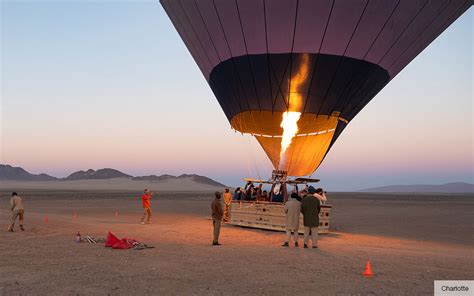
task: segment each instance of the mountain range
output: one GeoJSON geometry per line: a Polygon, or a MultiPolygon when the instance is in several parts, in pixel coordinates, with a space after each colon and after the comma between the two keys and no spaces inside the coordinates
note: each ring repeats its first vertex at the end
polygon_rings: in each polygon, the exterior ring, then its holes
{"type": "MultiPolygon", "coordinates": [[[[20,167],[16,167],[0,164],[0,181],[26,182],[28,184],[33,184],[28,181],[47,181],[46,184],[64,184],[64,188],[70,186],[72,182],[84,181],[85,182],[101,182],[101,183],[107,182],[105,186],[117,187],[119,185],[123,185],[123,187],[131,186],[132,183],[139,187],[148,183],[159,184],[174,184],[178,189],[186,183],[190,186],[203,186],[207,188],[227,187],[226,186],[210,178],[204,176],[193,174],[184,174],[177,176],[166,174],[161,175],[133,176],[124,173],[118,170],[110,168],[105,168],[96,170],[90,169],[85,171],[81,170],[73,173],[64,178],[58,178],[45,174],[32,174],[20,167]],[[128,185],[119,183],[126,183],[120,179],[127,180],[128,185]]],[[[360,192],[387,193],[474,193],[474,184],[459,182],[436,185],[397,185],[369,188],[358,191],[360,192]]]]}
{"type": "Polygon", "coordinates": [[[58,179],[54,177],[46,174],[32,174],[20,167],[13,167],[9,165],[6,165],[0,164],[0,180],[4,180],[27,181],[51,181],[56,180],[58,179]]]}
{"type": "Polygon", "coordinates": [[[225,187],[225,185],[207,177],[194,174],[184,174],[176,176],[166,174],[158,176],[157,175],[141,176],[132,176],[115,169],[109,168],[98,169],[98,170],[89,169],[85,171],[81,170],[73,173],[64,178],[58,178],[45,174],[32,174],[20,167],[14,167],[10,165],[6,165],[0,164],[0,181],[66,181],[89,180],[100,180],[122,178],[138,181],[145,181],[156,182],[174,180],[178,181],[181,180],[191,180],[197,183],[221,187],[225,187]]]}

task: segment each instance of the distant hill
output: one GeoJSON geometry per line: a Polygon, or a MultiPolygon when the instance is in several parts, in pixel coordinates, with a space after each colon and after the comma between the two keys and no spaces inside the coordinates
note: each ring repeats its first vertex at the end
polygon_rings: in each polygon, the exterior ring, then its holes
{"type": "Polygon", "coordinates": [[[207,177],[194,174],[189,174],[191,175],[185,174],[183,174],[177,177],[179,179],[186,178],[190,178],[193,180],[198,183],[210,185],[215,186],[224,187],[227,185],[222,184],[207,177]]]}
{"type": "Polygon", "coordinates": [[[114,169],[108,168],[103,168],[105,169],[100,169],[96,171],[92,169],[90,169],[86,171],[78,171],[71,174],[67,177],[63,179],[69,181],[74,180],[90,180],[101,179],[124,178],[132,178],[132,176],[126,174],[114,169]]]}
{"type": "Polygon", "coordinates": [[[144,181],[161,182],[159,181],[183,180],[188,179],[186,180],[191,180],[197,183],[220,187],[226,187],[226,185],[225,185],[207,177],[194,174],[184,174],[177,176],[170,175],[164,174],[166,175],[162,175],[158,176],[154,175],[134,177],[131,179],[136,180],[144,181]]]}
{"type": "Polygon", "coordinates": [[[463,182],[457,182],[453,183],[450,183],[438,185],[395,185],[379,187],[364,189],[359,192],[367,192],[390,193],[474,193],[474,184],[467,183],[463,182]]]}
{"type": "Polygon", "coordinates": [[[177,176],[166,174],[158,176],[156,175],[140,176],[134,177],[112,168],[107,168],[95,170],[89,169],[85,171],[81,170],[73,173],[65,178],[58,178],[50,176],[46,174],[32,174],[20,167],[13,167],[9,165],[0,165],[0,181],[3,181],[0,187],[18,186],[24,188],[50,188],[88,188],[86,187],[105,189],[122,188],[141,188],[145,186],[160,188],[167,188],[170,190],[182,190],[180,189],[190,190],[193,188],[202,188],[202,190],[215,190],[227,186],[210,178],[194,174],[184,174],[177,176]],[[32,184],[28,181],[55,181],[42,184],[32,184]],[[11,181],[8,185],[6,181],[11,181]],[[118,179],[127,179],[122,181],[118,179]]]}
{"type": "Polygon", "coordinates": [[[14,166],[0,164],[0,180],[4,180],[27,181],[50,181],[57,180],[57,178],[50,176],[46,174],[32,174],[20,167],[12,167],[14,166]]]}

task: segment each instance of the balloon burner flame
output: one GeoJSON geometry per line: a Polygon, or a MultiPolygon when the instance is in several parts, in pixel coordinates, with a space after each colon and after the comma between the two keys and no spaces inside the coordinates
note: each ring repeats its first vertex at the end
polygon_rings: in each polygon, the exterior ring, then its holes
{"type": "Polygon", "coordinates": [[[303,102],[302,91],[299,89],[308,78],[309,74],[310,56],[307,54],[303,54],[297,71],[291,77],[289,88],[290,88],[288,100],[288,107],[287,111],[283,113],[282,119],[280,126],[283,130],[281,145],[279,167],[280,170],[287,170],[287,157],[288,159],[287,151],[298,131],[298,122],[302,113],[300,112],[303,108],[303,102]]]}
{"type": "Polygon", "coordinates": [[[298,131],[298,122],[301,116],[301,112],[288,111],[283,113],[282,120],[280,125],[283,129],[283,133],[281,142],[280,161],[279,167],[283,170],[286,165],[287,156],[286,154],[287,150],[298,131]]]}

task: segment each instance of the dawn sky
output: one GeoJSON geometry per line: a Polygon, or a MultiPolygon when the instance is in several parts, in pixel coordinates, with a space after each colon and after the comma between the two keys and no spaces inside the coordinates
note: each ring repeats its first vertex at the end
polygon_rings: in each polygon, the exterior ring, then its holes
{"type": "MultiPolygon", "coordinates": [[[[1,138],[0,163],[20,166],[34,173],[44,172],[61,178],[78,169],[112,167],[134,175],[195,173],[205,175],[229,185],[240,185],[241,177],[269,178],[272,166],[254,138],[234,133],[211,90],[158,1],[98,1],[94,2],[64,1],[47,2],[31,1],[1,1],[1,138]]],[[[313,176],[322,179],[321,185],[333,191],[352,190],[392,184],[441,183],[456,181],[474,182],[473,111],[472,86],[472,49],[473,9],[471,8],[462,16],[389,83],[347,127],[313,176]]]]}

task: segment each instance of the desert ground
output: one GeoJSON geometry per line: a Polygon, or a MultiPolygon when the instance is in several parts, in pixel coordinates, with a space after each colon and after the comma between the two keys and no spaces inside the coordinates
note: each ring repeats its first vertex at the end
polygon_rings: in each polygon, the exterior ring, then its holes
{"type": "Polygon", "coordinates": [[[23,197],[26,209],[25,233],[16,228],[14,233],[8,233],[6,229],[10,215],[8,207],[10,191],[0,191],[0,222],[4,227],[0,234],[0,295],[264,295],[433,295],[433,280],[444,279],[474,279],[474,218],[474,196],[458,195],[431,195],[347,193],[330,193],[330,203],[333,207],[330,235],[320,236],[319,249],[282,248],[283,233],[249,229],[228,225],[222,226],[220,247],[211,246],[210,204],[213,193],[186,193],[158,192],[153,201],[153,224],[139,225],[142,210],[138,191],[55,191],[23,190],[19,192],[23,197]],[[76,232],[80,231],[83,236],[105,237],[109,230],[119,237],[131,237],[156,247],[143,250],[114,250],[98,245],[74,242],[76,232]],[[366,278],[361,275],[367,259],[371,260],[374,277],[366,278]],[[48,216],[48,224],[44,223],[44,216],[48,216]]]}

